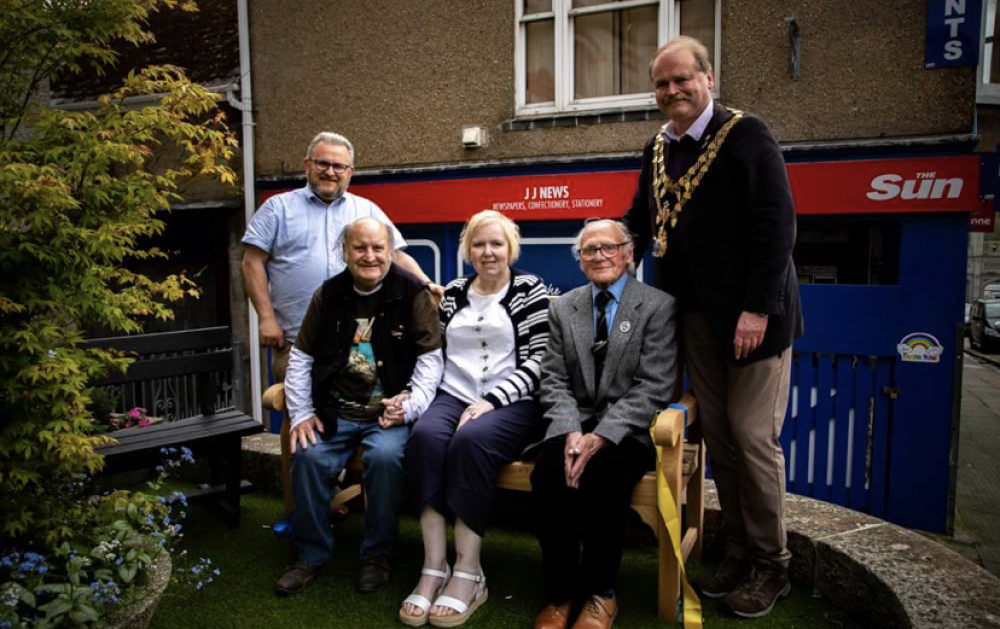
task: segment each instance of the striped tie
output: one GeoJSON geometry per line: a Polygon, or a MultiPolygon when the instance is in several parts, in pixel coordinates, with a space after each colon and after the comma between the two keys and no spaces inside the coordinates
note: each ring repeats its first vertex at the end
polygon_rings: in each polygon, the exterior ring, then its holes
{"type": "Polygon", "coordinates": [[[605,290],[598,293],[595,299],[595,303],[598,313],[595,329],[594,343],[592,350],[595,366],[595,383],[599,383],[601,377],[604,361],[607,353],[608,335],[608,328],[606,318],[606,309],[608,304],[613,298],[610,292],[605,290]]]}

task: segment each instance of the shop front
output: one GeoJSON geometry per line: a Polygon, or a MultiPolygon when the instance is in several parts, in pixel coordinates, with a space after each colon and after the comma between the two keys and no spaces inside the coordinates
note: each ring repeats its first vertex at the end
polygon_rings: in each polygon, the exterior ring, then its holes
{"type": "MultiPolygon", "coordinates": [[[[960,387],[965,268],[969,213],[979,208],[979,159],[968,154],[790,162],[788,168],[799,221],[796,254],[807,334],[795,345],[792,399],[781,437],[786,454],[788,491],[841,504],[907,526],[936,531],[951,529],[960,387]]],[[[630,203],[638,176],[638,160],[630,159],[356,176],[350,191],[376,201],[393,219],[407,238],[410,252],[433,278],[444,283],[470,270],[460,259],[457,240],[464,220],[480,210],[495,209],[518,221],[522,232],[522,256],[517,266],[541,275],[555,295],[585,282],[571,251],[574,236],[586,217],[619,217],[630,203]]],[[[637,270],[639,278],[650,281],[649,257],[637,270]]]]}

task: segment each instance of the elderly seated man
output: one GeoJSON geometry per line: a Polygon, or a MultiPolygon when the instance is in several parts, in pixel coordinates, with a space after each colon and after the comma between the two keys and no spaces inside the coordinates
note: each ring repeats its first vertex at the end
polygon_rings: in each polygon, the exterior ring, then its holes
{"type": "Polygon", "coordinates": [[[634,263],[631,236],[620,221],[604,220],[588,223],[577,236],[575,251],[589,283],[557,299],[549,310],[550,338],[542,364],[540,402],[549,425],[532,473],[532,490],[537,506],[544,586],[548,603],[535,620],[534,629],[565,629],[576,615],[573,629],[609,629],[617,614],[616,581],[621,560],[627,514],[633,487],[656,462],[649,430],[655,412],[670,403],[675,379],[675,301],[670,295],[636,281],[629,272],[634,263]]]}
{"type": "Polygon", "coordinates": [[[278,594],[295,594],[310,584],[331,556],[333,543],[329,510],[338,475],[359,445],[363,446],[364,482],[368,497],[358,590],[371,593],[387,582],[391,573],[390,558],[398,536],[398,513],[404,487],[403,456],[410,429],[403,417],[420,415],[432,399],[436,382],[424,374],[438,374],[442,358],[438,313],[427,285],[393,263],[393,232],[374,218],[362,218],[346,227],[341,238],[347,270],[325,281],[313,296],[291,354],[285,382],[287,404],[291,418],[292,483],[296,507],[292,515],[292,540],[301,551],[299,558],[276,583],[278,594]]]}

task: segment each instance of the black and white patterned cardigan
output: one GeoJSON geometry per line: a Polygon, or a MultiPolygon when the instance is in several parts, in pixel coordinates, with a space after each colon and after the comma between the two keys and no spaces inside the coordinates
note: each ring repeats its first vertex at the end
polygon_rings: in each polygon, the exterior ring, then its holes
{"type": "MultiPolygon", "coordinates": [[[[503,381],[495,386],[482,397],[496,408],[509,405],[521,399],[537,398],[540,379],[540,363],[545,351],[549,335],[548,320],[549,300],[545,283],[537,276],[511,268],[510,284],[507,293],[500,302],[507,313],[514,327],[516,369],[503,381]]],[[[476,275],[467,276],[455,279],[447,285],[439,308],[445,356],[447,361],[447,346],[445,342],[445,329],[455,314],[468,305],[468,290],[476,275]]]]}

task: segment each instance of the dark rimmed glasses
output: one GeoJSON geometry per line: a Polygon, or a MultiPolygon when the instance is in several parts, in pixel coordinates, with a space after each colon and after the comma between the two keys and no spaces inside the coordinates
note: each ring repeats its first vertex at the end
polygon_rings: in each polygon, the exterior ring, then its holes
{"type": "Polygon", "coordinates": [[[612,258],[617,257],[622,247],[629,243],[623,242],[621,243],[606,243],[599,245],[591,245],[578,249],[577,252],[581,258],[588,261],[594,259],[597,253],[600,252],[607,258],[612,258]]]}
{"type": "Polygon", "coordinates": [[[331,169],[338,175],[345,173],[351,166],[350,164],[346,164],[324,161],[326,160],[317,160],[310,158],[309,160],[321,173],[331,169]]]}

